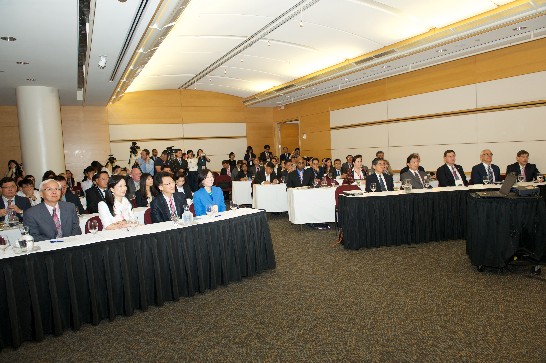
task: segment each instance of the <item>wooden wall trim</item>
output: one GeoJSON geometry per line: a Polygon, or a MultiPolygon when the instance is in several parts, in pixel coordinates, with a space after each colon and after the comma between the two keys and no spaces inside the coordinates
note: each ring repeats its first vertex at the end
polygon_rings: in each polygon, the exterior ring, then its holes
{"type": "Polygon", "coordinates": [[[374,121],[362,123],[358,123],[340,126],[335,126],[329,128],[332,130],[337,130],[373,126],[395,123],[414,121],[419,120],[432,119],[456,116],[474,114],[504,111],[511,110],[546,106],[546,100],[538,100],[540,101],[526,102],[513,104],[493,106],[464,110],[446,112],[431,114],[414,116],[402,118],[398,118],[374,121]]]}

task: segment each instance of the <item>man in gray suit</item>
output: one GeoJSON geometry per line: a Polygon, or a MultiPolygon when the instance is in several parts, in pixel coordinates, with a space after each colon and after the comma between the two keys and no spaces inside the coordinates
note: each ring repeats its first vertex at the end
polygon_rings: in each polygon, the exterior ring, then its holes
{"type": "Polygon", "coordinates": [[[41,183],[40,190],[44,202],[28,209],[24,214],[23,224],[29,227],[29,232],[35,241],[40,241],[83,234],[82,233],[79,225],[79,221],[75,207],[72,203],[59,201],[62,193],[62,188],[59,182],[50,178],[41,183]]]}
{"type": "Polygon", "coordinates": [[[411,153],[407,158],[407,165],[409,170],[401,174],[400,180],[404,185],[406,180],[410,180],[413,189],[424,189],[425,179],[427,177],[426,173],[420,170],[419,171],[420,158],[419,154],[415,153],[411,153]]]}

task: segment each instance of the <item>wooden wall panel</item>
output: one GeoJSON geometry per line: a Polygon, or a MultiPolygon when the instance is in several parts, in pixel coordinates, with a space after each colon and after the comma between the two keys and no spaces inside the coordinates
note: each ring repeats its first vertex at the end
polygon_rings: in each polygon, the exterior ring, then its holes
{"type": "Polygon", "coordinates": [[[64,144],[66,168],[72,171],[76,178],[81,181],[83,174],[83,169],[89,165],[94,159],[104,164],[110,153],[110,143],[107,114],[108,115],[106,107],[95,107],[63,106],[61,109],[61,114],[64,144]]]}
{"type": "Polygon", "coordinates": [[[288,147],[289,152],[293,152],[294,149],[300,147],[299,130],[299,123],[282,123],[279,125],[280,141],[281,147],[276,153],[280,154],[283,147],[288,147]]]}
{"type": "Polygon", "coordinates": [[[306,116],[302,116],[300,119],[300,135],[306,134],[306,139],[300,139],[301,147],[301,154],[307,156],[312,156],[320,158],[331,157],[330,120],[329,112],[323,112],[323,113],[306,116]]]}

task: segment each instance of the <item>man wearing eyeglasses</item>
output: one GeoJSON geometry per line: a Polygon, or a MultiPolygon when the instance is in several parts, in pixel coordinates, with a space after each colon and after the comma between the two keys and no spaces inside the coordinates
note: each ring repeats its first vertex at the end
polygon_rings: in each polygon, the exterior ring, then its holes
{"type": "Polygon", "coordinates": [[[513,164],[507,166],[506,174],[514,173],[518,176],[522,175],[525,182],[530,182],[537,178],[538,174],[540,173],[537,168],[535,164],[529,163],[529,153],[525,150],[519,150],[516,158],[517,162],[513,164]]]}
{"type": "Polygon", "coordinates": [[[23,221],[24,225],[28,226],[30,235],[34,238],[34,241],[40,241],[72,236],[82,234],[79,224],[79,220],[76,211],[75,207],[72,203],[60,201],[62,193],[62,186],[57,180],[49,179],[42,182],[39,189],[43,199],[43,203],[30,208],[25,212],[23,221]]]}
{"type": "Polygon", "coordinates": [[[15,215],[19,221],[23,221],[23,212],[31,207],[30,201],[25,197],[17,196],[17,187],[16,183],[14,179],[7,177],[5,177],[0,180],[0,184],[2,192],[2,198],[0,198],[0,221],[4,221],[7,215],[15,215]]]}
{"type": "Polygon", "coordinates": [[[154,177],[154,184],[158,190],[162,193],[153,199],[150,205],[152,222],[157,223],[169,221],[175,216],[181,218],[184,211],[184,207],[187,203],[185,194],[182,192],[176,192],[176,184],[171,173],[159,172],[154,177]]]}
{"type": "Polygon", "coordinates": [[[493,154],[490,149],[484,149],[480,155],[481,163],[473,166],[471,174],[471,180],[473,184],[484,184],[484,180],[488,180],[490,184],[500,181],[500,168],[496,165],[492,164],[492,160],[493,154]]]}

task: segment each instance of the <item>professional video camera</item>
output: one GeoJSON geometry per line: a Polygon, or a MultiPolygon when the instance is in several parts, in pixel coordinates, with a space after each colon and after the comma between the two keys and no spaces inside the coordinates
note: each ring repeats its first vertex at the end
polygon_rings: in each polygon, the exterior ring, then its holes
{"type": "Polygon", "coordinates": [[[113,165],[115,164],[117,160],[113,155],[114,154],[109,154],[109,156],[107,160],[106,165],[111,164],[109,165],[113,165]]]}
{"type": "Polygon", "coordinates": [[[168,146],[170,147],[166,147],[167,156],[168,160],[171,160],[175,158],[175,154],[179,151],[181,150],[179,149],[175,149],[174,146],[168,146]]]}
{"type": "Polygon", "coordinates": [[[136,156],[138,155],[138,151],[140,148],[141,147],[136,144],[138,143],[133,141],[130,147],[130,154],[136,156]]]}

